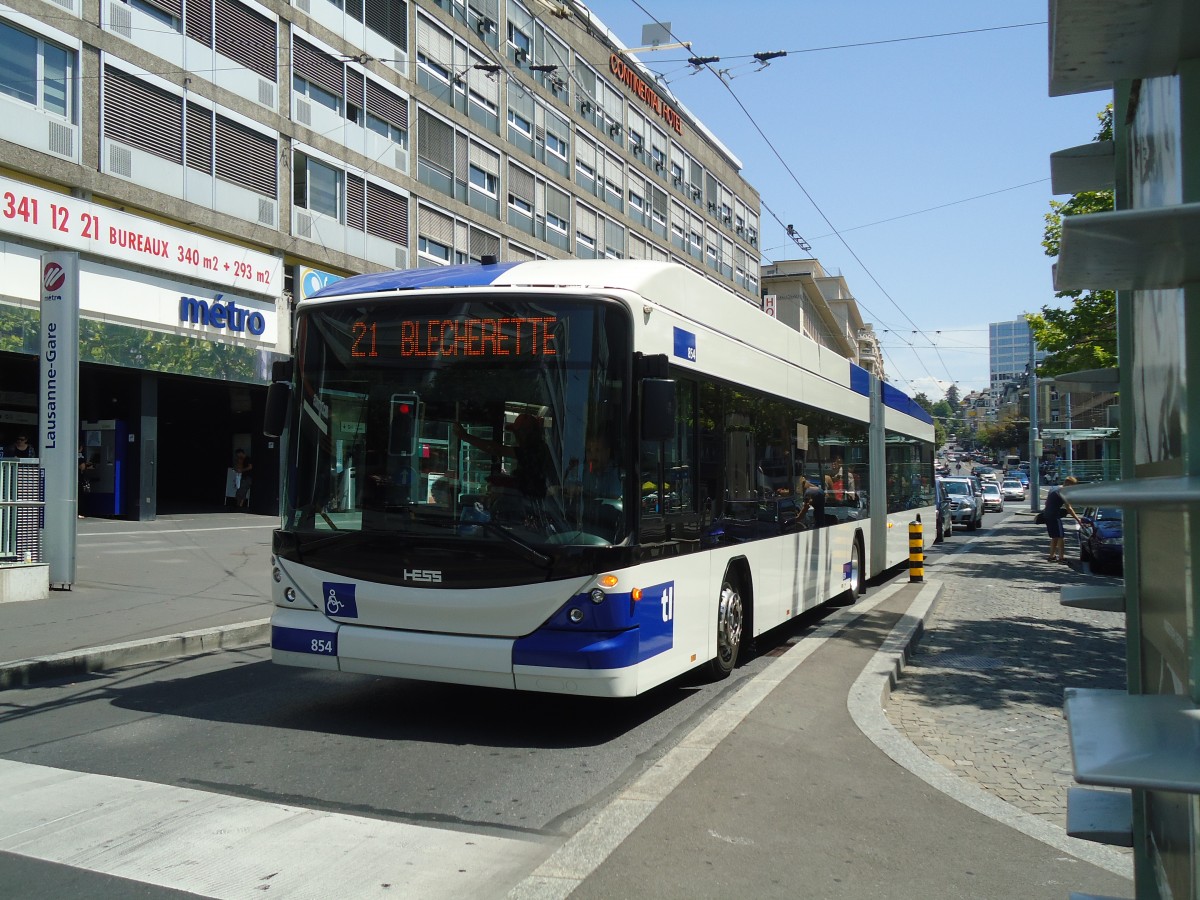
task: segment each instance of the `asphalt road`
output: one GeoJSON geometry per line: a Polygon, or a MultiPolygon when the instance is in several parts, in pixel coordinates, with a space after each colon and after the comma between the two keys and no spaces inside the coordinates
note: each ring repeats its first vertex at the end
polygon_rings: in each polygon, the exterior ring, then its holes
{"type": "MultiPolygon", "coordinates": [[[[412,896],[484,896],[490,884],[510,886],[586,822],[620,789],[652,766],[715,707],[769,665],[774,656],[828,613],[817,610],[760,644],[761,653],[720,684],[687,676],[644,698],[614,701],[507,692],[274,666],[265,648],[249,648],[150,664],[5,693],[0,718],[0,792],[15,795],[61,778],[54,791],[96,796],[95,809],[139,808],[147,802],[124,792],[165,791],[143,815],[148,832],[132,842],[161,840],[163,828],[205,829],[203,822],[162,821],[162,808],[228,804],[213,832],[262,831],[244,823],[260,818],[262,809],[312,811],[379,823],[371,839],[411,848],[411,867],[422,872],[431,840],[483,846],[486,859],[469,867],[479,882],[418,886],[412,896]]],[[[0,880],[9,896],[177,896],[141,881],[179,885],[174,873],[137,870],[137,882],[70,867],[1,852],[0,880]]],[[[288,847],[291,862],[304,855],[304,846],[288,847]]],[[[69,849],[62,858],[86,858],[85,853],[69,849]]],[[[438,845],[440,858],[456,849],[438,845]]],[[[89,829],[114,827],[106,821],[89,829]]]]}

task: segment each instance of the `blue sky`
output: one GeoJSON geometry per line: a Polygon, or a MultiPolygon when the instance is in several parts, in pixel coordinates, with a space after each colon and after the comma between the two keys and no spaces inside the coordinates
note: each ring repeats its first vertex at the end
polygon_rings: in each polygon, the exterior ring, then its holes
{"type": "Polygon", "coordinates": [[[642,26],[656,19],[693,48],[642,53],[641,61],[664,76],[671,90],[743,163],[743,174],[763,199],[760,246],[766,262],[813,255],[829,270],[844,275],[866,319],[879,331],[888,379],[911,394],[922,390],[936,401],[952,380],[963,392],[988,385],[987,325],[1055,304],[1050,265],[1040,243],[1050,195],[1049,154],[1093,139],[1108,92],[1050,99],[1047,88],[1047,2],[972,3],[926,0],[913,4],[859,0],[820,4],[799,0],[603,0],[590,8],[628,47],[640,46],[642,26]],[[719,56],[732,95],[710,71],[694,73],[687,56],[719,56]],[[796,246],[766,207],[811,243],[811,255],[796,246]],[[790,53],[761,69],[749,55],[779,49],[790,53]],[[996,28],[1001,30],[901,42],[899,38],[996,28]],[[827,50],[814,49],[874,41],[891,43],[827,50]]]}

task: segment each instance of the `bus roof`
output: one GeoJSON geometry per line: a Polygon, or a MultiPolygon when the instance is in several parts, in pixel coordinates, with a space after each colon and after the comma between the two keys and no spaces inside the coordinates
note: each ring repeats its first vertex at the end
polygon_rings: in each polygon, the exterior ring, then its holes
{"type": "Polygon", "coordinates": [[[637,260],[539,260],[541,261],[458,265],[386,272],[356,276],[335,282],[311,296],[308,300],[326,300],[361,294],[491,286],[504,287],[564,287],[630,290],[641,294],[648,283],[664,277],[679,278],[679,273],[691,271],[676,264],[637,260]]]}

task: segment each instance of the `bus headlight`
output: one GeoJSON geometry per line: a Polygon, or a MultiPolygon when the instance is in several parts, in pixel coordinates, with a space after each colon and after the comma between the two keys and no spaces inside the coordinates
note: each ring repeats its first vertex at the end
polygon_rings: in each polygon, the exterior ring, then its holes
{"type": "Polygon", "coordinates": [[[582,610],[578,608],[571,608],[568,613],[568,617],[571,622],[575,624],[578,624],[583,621],[584,615],[582,610]]]}
{"type": "Polygon", "coordinates": [[[594,588],[590,593],[590,599],[595,604],[601,604],[606,598],[605,592],[598,588],[594,588]]]}
{"type": "Polygon", "coordinates": [[[282,574],[279,568],[273,568],[272,575],[273,579],[276,583],[280,583],[282,579],[282,574]]]}
{"type": "Polygon", "coordinates": [[[288,586],[290,587],[285,588],[284,593],[285,600],[290,603],[294,603],[296,599],[296,593],[294,587],[288,586]]]}

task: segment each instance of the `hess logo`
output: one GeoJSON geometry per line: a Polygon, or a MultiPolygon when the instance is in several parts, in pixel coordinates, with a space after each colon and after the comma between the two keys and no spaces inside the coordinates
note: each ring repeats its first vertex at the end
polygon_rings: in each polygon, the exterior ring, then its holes
{"type": "Polygon", "coordinates": [[[50,263],[45,266],[43,277],[43,286],[46,291],[51,292],[57,291],[64,285],[66,278],[66,273],[62,266],[56,263],[50,263]]]}
{"type": "Polygon", "coordinates": [[[439,570],[404,569],[403,574],[404,580],[423,583],[442,583],[442,572],[439,570]]]}

